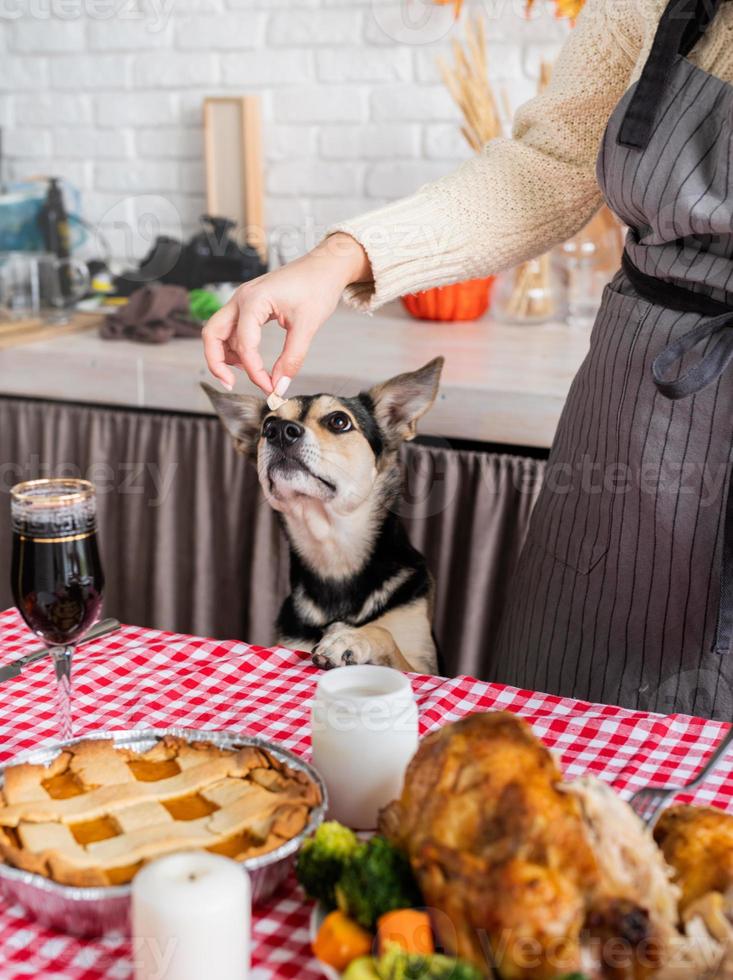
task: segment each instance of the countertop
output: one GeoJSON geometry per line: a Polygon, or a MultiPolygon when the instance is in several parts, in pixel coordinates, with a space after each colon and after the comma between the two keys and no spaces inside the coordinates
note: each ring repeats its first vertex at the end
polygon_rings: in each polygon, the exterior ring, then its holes
{"type": "MultiPolygon", "coordinates": [[[[293,394],[321,391],[350,394],[404,371],[413,370],[439,354],[447,358],[439,399],[420,427],[422,435],[543,448],[549,447],[571,382],[587,350],[590,332],[555,322],[532,327],[500,324],[488,317],[469,323],[433,323],[413,320],[397,303],[369,317],[341,306],[318,333],[305,366],[291,390],[293,394]]],[[[210,406],[198,383],[209,378],[199,340],[177,340],[158,346],[99,339],[95,329],[17,345],[0,351],[0,394],[45,399],[192,413],[210,413],[210,406]]],[[[263,354],[266,365],[275,361],[283,335],[276,323],[264,329],[263,354]]],[[[242,376],[236,389],[245,393],[257,390],[242,376]]]]}

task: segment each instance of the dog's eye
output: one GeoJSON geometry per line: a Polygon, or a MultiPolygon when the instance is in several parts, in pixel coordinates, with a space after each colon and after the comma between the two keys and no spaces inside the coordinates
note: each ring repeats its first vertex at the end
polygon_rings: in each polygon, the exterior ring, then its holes
{"type": "Polygon", "coordinates": [[[331,431],[338,433],[347,432],[353,428],[351,420],[347,414],[343,412],[334,412],[325,418],[324,422],[331,431]]]}

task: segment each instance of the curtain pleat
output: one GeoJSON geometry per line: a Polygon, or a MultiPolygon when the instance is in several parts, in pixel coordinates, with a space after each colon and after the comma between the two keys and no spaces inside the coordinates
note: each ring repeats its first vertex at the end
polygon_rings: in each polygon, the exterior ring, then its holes
{"type": "MultiPolygon", "coordinates": [[[[288,586],[288,552],[278,521],[261,494],[255,469],[235,453],[220,423],[215,418],[5,398],[0,398],[0,607],[12,606],[9,579],[11,545],[8,490],[17,481],[53,475],[84,476],[97,485],[101,550],[106,574],[105,612],[130,623],[215,637],[235,637],[266,646],[273,641],[272,624],[288,586]]],[[[510,583],[510,576],[523,542],[544,469],[544,461],[515,456],[452,449],[447,445],[410,444],[404,449],[405,495],[397,506],[414,544],[426,557],[436,579],[434,625],[448,674],[469,673],[482,678],[510,583]]]]}

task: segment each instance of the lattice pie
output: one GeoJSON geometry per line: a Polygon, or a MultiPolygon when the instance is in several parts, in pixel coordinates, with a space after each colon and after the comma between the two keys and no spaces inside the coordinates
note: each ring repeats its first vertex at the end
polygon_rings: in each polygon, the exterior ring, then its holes
{"type": "Polygon", "coordinates": [[[240,860],[271,851],[304,830],[311,810],[321,802],[318,787],[302,772],[287,767],[265,751],[257,748],[223,749],[206,742],[191,742],[168,736],[143,755],[114,745],[111,741],[83,741],[58,756],[50,766],[25,764],[7,768],[0,809],[0,853],[9,864],[50,877],[60,883],[81,886],[111,885],[128,882],[143,863],[168,852],[199,847],[240,860]]]}

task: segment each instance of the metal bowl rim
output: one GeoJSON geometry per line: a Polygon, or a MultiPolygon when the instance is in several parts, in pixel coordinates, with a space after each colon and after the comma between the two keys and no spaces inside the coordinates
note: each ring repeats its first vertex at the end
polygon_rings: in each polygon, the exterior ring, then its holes
{"type": "MultiPolygon", "coordinates": [[[[301,833],[276,849],[266,854],[239,862],[246,871],[253,872],[274,865],[291,856],[322,821],[328,809],[328,793],[323,779],[312,765],[282,745],[257,736],[251,736],[230,730],[204,730],[179,727],[96,731],[67,740],[48,743],[20,753],[0,768],[0,788],[3,783],[5,770],[15,765],[27,763],[47,765],[66,748],[84,741],[111,739],[115,742],[136,741],[157,741],[168,735],[185,738],[191,741],[213,741],[216,745],[217,739],[222,739],[221,746],[229,748],[251,746],[264,749],[293,767],[305,772],[318,787],[321,794],[321,803],[310,812],[308,823],[301,833]]],[[[64,885],[38,874],[14,867],[0,860],[0,879],[26,883],[38,889],[72,901],[100,901],[118,898],[123,899],[131,896],[131,882],[126,885],[81,887],[64,885]]]]}

